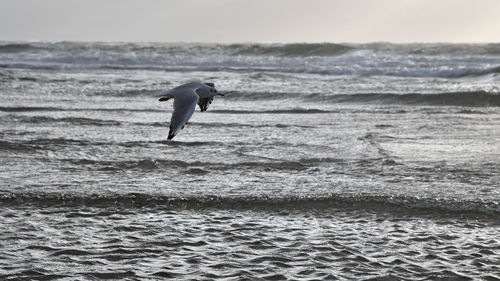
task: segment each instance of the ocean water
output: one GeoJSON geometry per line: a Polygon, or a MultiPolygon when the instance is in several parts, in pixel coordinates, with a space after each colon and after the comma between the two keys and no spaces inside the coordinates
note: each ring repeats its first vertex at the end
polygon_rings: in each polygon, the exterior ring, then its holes
{"type": "Polygon", "coordinates": [[[240,44],[78,43],[68,42],[46,43],[1,42],[0,51],[0,280],[156,280],[160,279],[291,280],[500,280],[500,44],[240,44]],[[197,110],[187,126],[171,141],[166,141],[173,102],[159,102],[151,94],[193,80],[213,82],[224,97],[217,97],[205,113],[197,110]]]}

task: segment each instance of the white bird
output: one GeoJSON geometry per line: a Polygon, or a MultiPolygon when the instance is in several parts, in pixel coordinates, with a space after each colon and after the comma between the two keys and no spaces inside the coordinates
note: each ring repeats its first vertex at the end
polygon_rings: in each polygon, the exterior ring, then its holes
{"type": "Polygon", "coordinates": [[[168,139],[169,141],[183,128],[194,112],[197,104],[199,105],[201,112],[207,111],[208,105],[212,103],[214,97],[218,95],[225,96],[217,92],[213,83],[190,82],[179,86],[169,90],[157,91],[153,96],[160,97],[159,101],[166,101],[174,97],[174,102],[173,104],[174,110],[171,118],[168,139]]]}

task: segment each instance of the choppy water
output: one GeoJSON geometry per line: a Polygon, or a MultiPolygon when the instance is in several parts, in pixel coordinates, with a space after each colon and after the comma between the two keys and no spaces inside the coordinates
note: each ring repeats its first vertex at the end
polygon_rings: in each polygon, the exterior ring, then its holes
{"type": "Polygon", "coordinates": [[[328,279],[354,280],[378,278],[385,280],[500,279],[500,44],[465,45],[455,44],[348,44],[230,45],[200,44],[10,43],[0,44],[0,247],[0,279],[59,279],[76,280],[99,279],[286,279],[307,280],[328,279]],[[192,79],[212,82],[227,96],[216,98],[206,113],[195,112],[188,126],[170,142],[166,141],[172,102],[161,103],[151,96],[156,90],[170,88],[192,79]]]}

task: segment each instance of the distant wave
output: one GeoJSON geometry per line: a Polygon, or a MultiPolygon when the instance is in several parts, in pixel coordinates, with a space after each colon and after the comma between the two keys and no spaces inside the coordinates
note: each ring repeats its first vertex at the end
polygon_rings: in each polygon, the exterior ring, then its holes
{"type": "Polygon", "coordinates": [[[460,69],[448,72],[444,72],[441,76],[447,78],[458,78],[472,76],[481,76],[493,74],[499,74],[500,72],[500,64],[499,66],[495,66],[490,68],[484,69],[470,69],[460,70],[460,69]]]}
{"type": "Polygon", "coordinates": [[[291,44],[235,44],[226,46],[230,51],[232,55],[261,55],[284,56],[295,56],[299,57],[316,56],[334,56],[342,54],[355,48],[346,45],[327,43],[293,43],[291,44]]]}
{"type": "Polygon", "coordinates": [[[1,150],[10,151],[17,151],[25,153],[34,151],[35,150],[39,149],[43,149],[43,146],[27,142],[14,142],[2,140],[0,140],[0,152],[1,150]]]}
{"type": "Polygon", "coordinates": [[[425,43],[396,44],[392,43],[343,44],[333,43],[299,43],[277,44],[257,44],[253,43],[239,44],[190,43],[116,43],[94,42],[0,42],[0,53],[46,50],[59,51],[78,50],[83,51],[91,49],[112,52],[160,53],[171,55],[184,53],[193,54],[203,52],[207,54],[222,53],[233,55],[261,55],[284,56],[335,56],[351,50],[368,50],[388,52],[396,52],[414,55],[428,55],[432,56],[441,55],[500,55],[500,43],[476,44],[425,43]]]}
{"type": "MultiPolygon", "coordinates": [[[[125,112],[129,111],[134,112],[168,112],[161,109],[151,109],[129,108],[91,108],[93,107],[85,108],[69,108],[45,106],[0,106],[0,112],[51,112],[66,111],[70,112],[91,111],[118,112],[125,112]]],[[[219,113],[237,114],[264,113],[323,113],[328,111],[324,111],[316,109],[305,109],[298,108],[294,109],[259,110],[212,110],[206,112],[219,113]]],[[[72,117],[64,118],[43,117],[39,120],[28,117],[21,121],[34,122],[41,122],[45,121],[52,122],[60,122],[71,121],[72,117]]],[[[84,118],[76,118],[72,119],[78,123],[93,122],[84,118]]],[[[147,124],[138,122],[137,124],[142,125],[147,124]]],[[[153,123],[153,127],[159,124],[153,123]]],[[[108,120],[102,120],[104,123],[108,120]]]]}
{"type": "MultiPolygon", "coordinates": [[[[45,43],[36,42],[28,43],[9,42],[0,44],[0,68],[50,70],[89,69],[104,69],[112,71],[127,70],[142,70],[180,72],[250,72],[301,73],[342,76],[350,76],[428,77],[451,78],[456,79],[489,75],[496,77],[500,72],[500,44],[391,44],[387,43],[363,44],[309,43],[275,44],[206,44],[182,43],[172,44],[150,43],[85,43],[67,42],[45,43]]],[[[19,80],[32,81],[30,77],[19,78],[19,80]]]]}
{"type": "MultiPolygon", "coordinates": [[[[396,48],[403,48],[407,53],[415,55],[455,55],[459,56],[464,55],[500,55],[500,43],[476,44],[458,44],[436,43],[423,43],[401,44],[394,44],[386,43],[378,46],[378,48],[384,49],[385,48],[395,49],[396,48]]],[[[366,44],[372,48],[376,48],[376,44],[366,44]]]]}
{"type": "Polygon", "coordinates": [[[93,111],[116,112],[124,112],[128,111],[135,112],[165,112],[165,110],[158,109],[138,108],[91,108],[77,107],[79,108],[64,107],[40,106],[0,106],[0,111],[7,112],[29,112],[42,111],[40,112],[47,111],[93,111]]]}
{"type": "Polygon", "coordinates": [[[31,50],[36,50],[41,49],[40,46],[36,46],[35,44],[27,43],[3,43],[5,44],[0,43],[0,53],[12,53],[23,52],[31,50]]]}
{"type": "Polygon", "coordinates": [[[223,44],[172,44],[152,43],[146,44],[136,43],[117,44],[109,43],[87,43],[65,42],[57,42],[55,43],[0,43],[0,53],[12,53],[43,50],[52,50],[56,51],[69,50],[76,50],[85,51],[91,49],[110,52],[130,52],[143,53],[160,52],[170,54],[180,54],[188,52],[212,54],[215,53],[222,53],[232,55],[258,55],[281,56],[333,56],[341,54],[353,49],[354,47],[346,45],[330,43],[302,43],[280,44],[231,44],[227,45],[223,44]]]}
{"type": "MultiPolygon", "coordinates": [[[[94,59],[76,58],[67,58],[67,62],[62,59],[56,59],[42,63],[37,61],[33,62],[0,63],[0,68],[15,69],[54,70],[83,69],[88,70],[92,69],[115,70],[143,70],[169,72],[180,72],[184,73],[197,72],[250,72],[287,73],[292,74],[301,73],[340,76],[364,76],[368,77],[377,76],[433,78],[431,77],[457,79],[469,77],[480,77],[500,74],[500,65],[487,68],[475,66],[460,68],[444,64],[445,69],[440,69],[439,63],[435,67],[423,68],[413,67],[406,62],[388,67],[384,66],[368,65],[364,67],[353,67],[345,61],[342,65],[330,65],[326,62],[318,62],[320,65],[309,64],[305,66],[303,62],[289,63],[281,66],[278,62],[270,62],[267,66],[264,61],[256,62],[252,61],[257,59],[248,59],[233,66],[230,62],[224,65],[220,64],[221,60],[231,61],[230,57],[214,57],[202,63],[186,62],[155,62],[143,61],[139,59],[125,63],[108,58],[110,62],[101,62],[98,57],[94,59]]],[[[2,78],[24,81],[37,81],[37,78],[27,77],[11,77],[2,78]]]]}
{"type": "Polygon", "coordinates": [[[258,110],[211,110],[210,112],[214,113],[235,114],[306,114],[325,113],[329,113],[330,111],[311,108],[292,108],[288,109],[280,109],[258,110]]]}
{"type": "Polygon", "coordinates": [[[41,111],[61,111],[65,109],[61,108],[53,107],[33,106],[0,106],[0,111],[9,112],[22,112],[41,111]]]}
{"type": "MultiPolygon", "coordinates": [[[[122,124],[120,121],[112,120],[94,119],[90,118],[78,117],[65,117],[57,118],[45,116],[12,116],[13,119],[18,122],[35,123],[67,123],[73,125],[81,125],[104,126],[118,126],[122,124]]],[[[3,118],[10,118],[8,116],[3,118]]]]}
{"type": "Polygon", "coordinates": [[[0,203],[8,205],[60,206],[118,207],[133,208],[188,209],[205,209],[209,208],[224,209],[253,209],[261,211],[270,210],[282,210],[286,211],[344,209],[367,211],[376,211],[431,215],[455,214],[466,215],[490,215],[496,218],[500,213],[500,205],[496,202],[491,202],[468,200],[460,201],[448,199],[424,198],[418,198],[406,196],[371,195],[367,194],[353,195],[341,195],[333,194],[327,195],[274,197],[270,196],[229,197],[213,196],[186,196],[182,197],[137,193],[105,195],[97,194],[83,195],[40,193],[9,193],[0,195],[0,203]]]}
{"type": "Polygon", "coordinates": [[[331,102],[336,102],[340,103],[345,102],[375,104],[393,104],[416,105],[449,106],[489,107],[496,107],[500,106],[500,93],[490,93],[482,91],[478,91],[476,92],[453,92],[449,93],[427,94],[363,94],[331,96],[327,99],[331,102]]]}
{"type": "Polygon", "coordinates": [[[99,145],[105,143],[97,142],[93,142],[85,140],[80,140],[61,138],[47,138],[45,139],[39,138],[37,139],[16,141],[0,140],[0,150],[10,150],[23,152],[27,153],[32,152],[39,150],[56,150],[55,146],[67,146],[71,145],[80,146],[90,146],[99,145]]]}
{"type": "MultiPolygon", "coordinates": [[[[493,93],[482,91],[473,91],[471,92],[456,92],[428,94],[420,93],[407,93],[403,94],[383,93],[349,94],[333,94],[315,93],[311,94],[295,93],[288,93],[264,92],[266,93],[236,92],[228,93],[225,98],[229,100],[279,100],[284,99],[288,100],[293,99],[308,101],[314,101],[330,103],[349,103],[372,104],[385,104],[389,105],[393,104],[416,105],[453,106],[488,107],[496,107],[500,106],[500,93],[493,93]]],[[[294,113],[306,113],[301,111],[307,111],[307,113],[317,113],[329,112],[315,109],[297,109],[294,113]]],[[[278,109],[276,113],[286,113],[278,109]]]]}
{"type": "MultiPolygon", "coordinates": [[[[157,109],[146,109],[124,108],[72,108],[50,107],[26,107],[22,106],[4,107],[0,107],[0,111],[9,112],[19,112],[50,111],[100,111],[123,112],[127,111],[140,112],[166,112],[165,110],[157,109]]],[[[253,110],[224,109],[207,111],[207,113],[236,114],[303,114],[324,113],[328,113],[332,111],[310,108],[288,108],[286,109],[253,110]]],[[[70,117],[66,118],[50,119],[52,117],[47,117],[46,121],[71,121],[70,117]]],[[[86,122],[93,122],[84,118],[82,118],[72,120],[83,124],[86,122]]],[[[102,123],[111,122],[115,122],[110,120],[96,121],[102,123]]],[[[39,121],[43,123],[43,120],[39,121]]]]}

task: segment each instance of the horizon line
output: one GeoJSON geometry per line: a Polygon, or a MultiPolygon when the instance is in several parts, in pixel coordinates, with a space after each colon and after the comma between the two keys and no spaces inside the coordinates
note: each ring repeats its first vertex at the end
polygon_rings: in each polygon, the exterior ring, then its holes
{"type": "Polygon", "coordinates": [[[322,44],[335,44],[339,45],[346,44],[358,45],[371,44],[392,44],[396,45],[399,44],[403,45],[420,44],[452,44],[463,45],[467,44],[471,45],[478,44],[500,44],[500,41],[388,41],[384,40],[378,41],[351,42],[345,41],[340,41],[336,42],[332,41],[233,41],[231,42],[227,41],[222,42],[210,41],[135,41],[113,40],[108,41],[94,40],[4,40],[0,39],[0,43],[117,43],[115,44],[124,43],[149,44],[205,44],[224,45],[247,44],[258,44],[267,45],[280,44],[284,45],[291,44],[301,44],[305,45],[322,44]]]}

